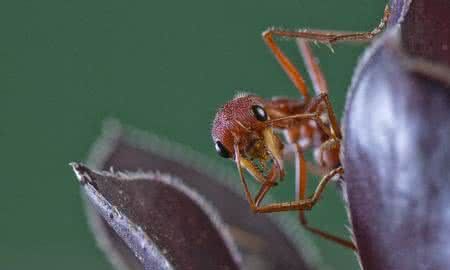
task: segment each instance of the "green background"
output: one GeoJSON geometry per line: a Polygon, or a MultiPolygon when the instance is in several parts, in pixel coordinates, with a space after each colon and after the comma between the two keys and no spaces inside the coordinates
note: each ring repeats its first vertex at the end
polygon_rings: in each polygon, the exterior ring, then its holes
{"type": "MultiPolygon", "coordinates": [[[[1,1],[0,6],[0,151],[1,184],[0,191],[0,269],[110,269],[109,264],[98,250],[86,224],[76,180],[67,162],[84,160],[91,144],[99,134],[103,118],[114,117],[125,123],[166,137],[189,146],[217,160],[210,138],[210,125],[217,107],[228,100],[238,91],[249,91],[265,97],[280,95],[299,96],[262,41],[260,34],[267,26],[281,26],[289,28],[313,28],[351,30],[369,30],[377,24],[384,7],[384,1],[362,0],[341,1],[323,0],[269,1],[265,0],[229,1],[1,1]]],[[[333,55],[325,46],[315,48],[331,88],[331,99],[340,114],[354,65],[363,49],[361,45],[338,45],[333,55]]],[[[331,187],[324,199],[310,215],[312,222],[325,229],[344,235],[345,212],[336,192],[331,187]]],[[[357,269],[357,262],[352,252],[314,237],[326,263],[337,269],[357,269]]],[[[282,41],[282,45],[297,64],[301,63],[293,41],[282,41]]],[[[232,167],[231,163],[223,161],[223,165],[232,167]]]]}

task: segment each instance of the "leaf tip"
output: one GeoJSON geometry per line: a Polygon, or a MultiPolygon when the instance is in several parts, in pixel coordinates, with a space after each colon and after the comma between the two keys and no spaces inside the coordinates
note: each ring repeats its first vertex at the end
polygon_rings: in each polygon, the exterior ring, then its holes
{"type": "Polygon", "coordinates": [[[92,178],[91,178],[89,174],[90,174],[91,170],[84,165],[85,164],[74,162],[69,163],[69,165],[70,166],[71,166],[78,180],[81,185],[86,185],[84,184],[89,183],[93,184],[92,178]]]}

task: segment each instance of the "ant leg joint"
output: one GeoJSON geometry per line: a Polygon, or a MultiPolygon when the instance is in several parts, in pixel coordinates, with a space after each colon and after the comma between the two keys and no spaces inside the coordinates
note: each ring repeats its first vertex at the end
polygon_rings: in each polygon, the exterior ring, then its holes
{"type": "Polygon", "coordinates": [[[272,38],[273,29],[274,28],[270,27],[269,28],[262,32],[263,39],[264,38],[272,38]]]}
{"type": "Polygon", "coordinates": [[[265,180],[262,184],[263,186],[274,187],[278,185],[278,183],[274,181],[269,180],[265,180]]]}
{"type": "Polygon", "coordinates": [[[258,213],[258,207],[253,201],[249,203],[250,208],[251,212],[255,214],[256,213],[258,213]]]}
{"type": "Polygon", "coordinates": [[[309,211],[313,208],[317,201],[314,200],[314,198],[310,198],[308,199],[307,200],[307,204],[306,204],[304,209],[303,210],[309,211]]]}

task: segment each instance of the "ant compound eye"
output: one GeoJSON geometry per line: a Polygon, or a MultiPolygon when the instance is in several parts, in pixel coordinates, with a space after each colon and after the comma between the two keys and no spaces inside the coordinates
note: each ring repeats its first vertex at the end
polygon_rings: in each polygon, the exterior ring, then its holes
{"type": "Polygon", "coordinates": [[[216,141],[215,146],[216,152],[221,156],[225,158],[230,158],[230,156],[231,156],[229,152],[220,141],[216,141]]]}
{"type": "Polygon", "coordinates": [[[253,105],[251,108],[253,113],[255,116],[257,120],[262,121],[266,121],[268,118],[266,111],[261,106],[257,105],[253,105]]]}

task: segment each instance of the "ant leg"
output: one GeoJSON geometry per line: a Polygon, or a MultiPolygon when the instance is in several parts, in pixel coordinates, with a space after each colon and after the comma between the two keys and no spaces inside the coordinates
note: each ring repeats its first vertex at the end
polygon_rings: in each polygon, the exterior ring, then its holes
{"type": "Polygon", "coordinates": [[[242,170],[239,148],[237,142],[234,146],[235,154],[235,161],[238,171],[239,176],[243,185],[245,194],[248,202],[249,203],[252,210],[254,210],[256,207],[255,203],[249,190],[248,185],[244,177],[242,170]]]}
{"type": "Polygon", "coordinates": [[[314,111],[321,101],[324,101],[326,106],[328,116],[334,133],[337,138],[342,138],[340,128],[335,114],[328,97],[328,87],[325,79],[319,65],[315,59],[311,49],[305,40],[301,39],[297,39],[297,43],[299,47],[306,66],[308,72],[311,79],[313,83],[314,89],[317,94],[316,98],[311,103],[306,111],[307,112],[314,111]]]}
{"type": "Polygon", "coordinates": [[[318,157],[315,157],[318,159],[318,163],[322,165],[324,167],[335,167],[341,164],[339,156],[340,148],[340,142],[333,138],[331,138],[321,144],[318,150],[318,157]]]}
{"type": "MultiPolygon", "coordinates": [[[[325,96],[318,98],[324,100],[327,108],[327,112],[335,135],[338,139],[342,137],[336,116],[328,99],[328,88],[327,83],[321,70],[319,65],[315,59],[311,49],[307,43],[308,40],[330,44],[341,41],[366,41],[370,40],[383,30],[389,17],[390,13],[389,6],[386,5],[383,18],[375,29],[369,32],[353,33],[327,32],[311,30],[299,31],[294,32],[281,30],[271,29],[264,32],[263,36],[266,42],[271,49],[282,66],[296,86],[295,78],[299,77],[304,85],[304,81],[295,67],[281,51],[281,50],[276,44],[273,39],[273,35],[291,38],[298,38],[297,43],[301,53],[308,73],[313,83],[314,90],[318,96],[325,96]]],[[[309,97],[302,92],[307,90],[305,85],[301,90],[303,96],[309,97]]]]}
{"type": "MultiPolygon", "coordinates": [[[[248,202],[252,210],[257,213],[261,213],[276,212],[294,210],[310,210],[313,206],[318,200],[320,196],[320,194],[309,199],[290,202],[280,203],[275,203],[260,207],[261,206],[256,205],[255,200],[253,199],[248,187],[248,185],[243,175],[238,144],[234,144],[235,156],[235,161],[241,181],[243,185],[245,194],[248,202]]],[[[316,189],[316,193],[318,192],[322,193],[323,189],[328,181],[337,173],[335,169],[323,178],[319,184],[318,189],[316,189]],[[323,187],[319,189],[322,183],[323,187]]],[[[263,188],[258,195],[258,205],[262,198],[267,192],[264,187],[263,188]]]]}
{"type": "MultiPolygon", "coordinates": [[[[334,137],[330,130],[325,124],[320,117],[318,113],[305,113],[301,114],[296,114],[278,118],[265,121],[269,125],[273,125],[273,124],[278,122],[278,123],[283,121],[296,119],[297,120],[307,119],[314,120],[318,125],[322,131],[330,137],[334,137]]],[[[307,110],[311,110],[312,107],[317,107],[317,106],[320,102],[322,98],[322,97],[318,96],[320,97],[314,97],[313,102],[312,100],[311,106],[308,107],[307,110]]],[[[289,128],[289,124],[285,124],[285,128],[289,128]]],[[[331,107],[331,112],[335,118],[334,112],[333,111],[331,107]]]]}
{"type": "MultiPolygon", "coordinates": [[[[275,203],[260,207],[256,207],[252,210],[258,213],[265,213],[286,211],[295,210],[299,210],[301,216],[304,210],[311,210],[313,206],[317,203],[326,186],[329,182],[335,175],[343,173],[343,167],[338,167],[330,172],[322,178],[314,193],[312,197],[307,199],[284,203],[275,203]]],[[[300,216],[300,220],[302,224],[305,228],[311,232],[321,236],[326,239],[356,251],[357,249],[354,243],[350,241],[341,238],[307,225],[306,218],[300,216]]]]}
{"type": "Polygon", "coordinates": [[[235,162],[237,166],[239,176],[243,185],[245,194],[248,202],[252,210],[255,211],[255,210],[271,187],[278,184],[274,181],[276,175],[277,174],[273,173],[269,180],[262,182],[262,186],[260,190],[256,196],[255,199],[253,199],[242,171],[241,160],[239,148],[237,144],[234,145],[235,155],[235,162]]]}
{"type": "MultiPolygon", "coordinates": [[[[255,197],[255,205],[258,206],[260,205],[263,199],[267,193],[275,184],[271,184],[269,181],[268,183],[264,183],[261,187],[258,193],[255,197]]],[[[303,157],[302,161],[305,163],[301,165],[297,165],[295,166],[299,166],[307,168],[311,168],[312,166],[312,172],[311,169],[309,171],[318,176],[323,176],[326,172],[318,166],[314,164],[307,162],[303,157]]],[[[305,200],[304,195],[306,192],[306,185],[307,181],[301,181],[296,181],[296,185],[301,184],[296,188],[301,190],[300,191],[300,192],[295,194],[301,194],[304,196],[297,196],[296,200],[305,200]]],[[[302,179],[306,179],[307,180],[306,175],[306,169],[305,172],[305,177],[304,175],[302,179]]],[[[299,144],[294,144],[295,147],[301,147],[297,145],[299,144]]],[[[297,167],[296,168],[296,172],[298,172],[297,167]]],[[[296,176],[296,179],[298,179],[298,176],[296,176]]]]}
{"type": "Polygon", "coordinates": [[[270,185],[266,184],[267,185],[262,185],[262,186],[259,191],[255,198],[255,206],[258,207],[261,203],[263,199],[267,193],[273,186],[274,185],[270,185]]]}
{"type": "Polygon", "coordinates": [[[312,100],[310,104],[306,110],[306,114],[312,110],[313,111],[318,107],[321,102],[324,102],[327,112],[328,117],[330,121],[331,126],[334,136],[329,136],[335,138],[339,140],[342,139],[342,136],[339,124],[336,115],[330,102],[329,99],[328,93],[321,93],[312,100]]]}
{"type": "Polygon", "coordinates": [[[263,38],[268,47],[269,47],[277,60],[294,85],[300,92],[306,101],[310,98],[307,87],[305,81],[297,69],[294,65],[289,59],[281,50],[279,46],[277,45],[273,39],[271,30],[263,32],[263,38]]]}
{"type": "Polygon", "coordinates": [[[322,93],[328,93],[328,88],[327,83],[319,65],[315,58],[311,49],[306,40],[302,39],[297,39],[297,44],[300,50],[300,52],[304,61],[306,69],[312,82],[315,93],[318,95],[322,93]]]}
{"type": "MultiPolygon", "coordinates": [[[[295,143],[296,149],[296,183],[297,189],[296,187],[297,200],[304,200],[305,198],[306,189],[307,181],[306,164],[303,153],[299,145],[295,143]]],[[[307,230],[328,240],[336,243],[353,250],[356,250],[354,243],[350,241],[321,230],[314,227],[309,226],[305,215],[304,211],[300,210],[299,215],[299,220],[302,226],[307,230]]],[[[312,199],[317,198],[314,200],[318,201],[320,194],[316,196],[317,190],[312,199]]],[[[321,194],[327,182],[323,184],[323,188],[318,190],[321,194]]],[[[323,183],[321,182],[319,186],[323,183]]]]}
{"type": "Polygon", "coordinates": [[[331,31],[311,30],[289,31],[284,30],[280,29],[270,29],[265,31],[263,35],[270,37],[273,35],[290,38],[299,38],[311,41],[323,43],[328,44],[345,41],[369,41],[382,31],[385,27],[390,15],[390,10],[389,5],[386,5],[383,18],[380,21],[379,25],[371,31],[367,32],[347,32],[331,31]]]}
{"type": "Polygon", "coordinates": [[[277,177],[279,177],[279,174],[273,169],[272,168],[270,175],[268,176],[268,180],[265,181],[262,185],[258,193],[255,198],[255,205],[258,206],[259,206],[262,201],[264,197],[267,193],[272,187],[277,185],[276,181],[275,183],[277,177]]]}
{"type": "MultiPolygon", "coordinates": [[[[378,26],[369,32],[365,32],[347,33],[335,31],[306,30],[298,31],[288,31],[280,29],[269,29],[262,33],[264,40],[288,76],[296,87],[304,97],[306,99],[310,98],[305,81],[296,68],[288,58],[281,50],[272,37],[277,36],[291,38],[296,38],[323,43],[330,45],[333,43],[343,41],[369,41],[383,30],[389,18],[390,14],[389,5],[386,5],[383,18],[381,20],[378,26]]],[[[304,48],[300,47],[309,73],[312,79],[316,93],[320,92],[323,93],[327,92],[327,87],[320,70],[312,57],[312,53],[308,52],[308,48],[304,48]]]]}
{"type": "Polygon", "coordinates": [[[262,206],[256,206],[253,204],[252,210],[257,213],[263,213],[278,212],[294,210],[311,210],[314,205],[319,201],[320,197],[324,190],[326,186],[335,175],[339,174],[343,174],[343,170],[342,166],[332,170],[326,175],[321,179],[312,197],[302,200],[298,200],[290,202],[277,203],[273,203],[268,205],[262,206]]]}
{"type": "Polygon", "coordinates": [[[244,166],[258,183],[268,185],[268,184],[272,185],[276,185],[276,183],[272,181],[267,180],[251,163],[250,161],[244,158],[245,159],[240,159],[240,165],[244,166]]]}

